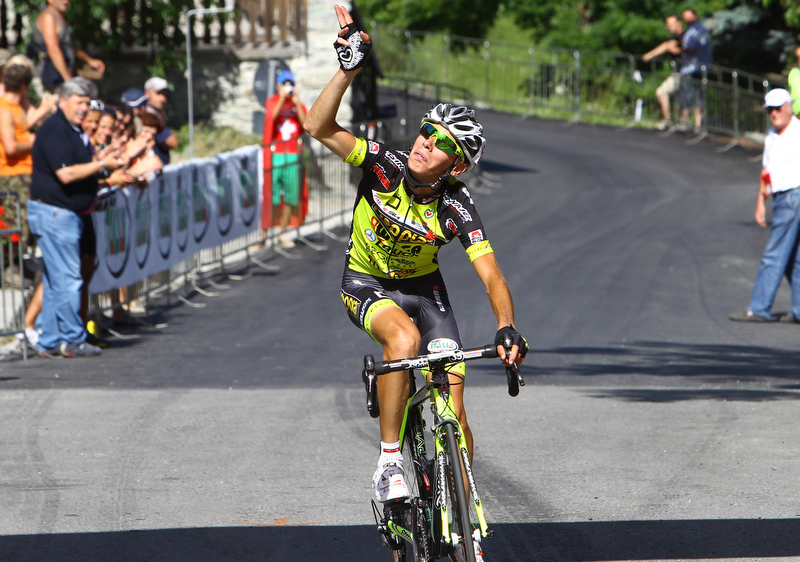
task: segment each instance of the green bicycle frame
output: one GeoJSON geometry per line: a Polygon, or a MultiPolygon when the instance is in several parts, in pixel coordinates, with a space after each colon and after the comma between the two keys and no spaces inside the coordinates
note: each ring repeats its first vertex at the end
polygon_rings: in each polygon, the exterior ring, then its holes
{"type": "MultiPolygon", "coordinates": [[[[443,496],[447,486],[444,469],[446,464],[444,426],[449,423],[454,426],[458,442],[459,451],[451,451],[452,455],[460,454],[462,460],[470,490],[470,497],[477,515],[481,536],[486,538],[489,534],[488,525],[472,472],[466,441],[463,430],[455,414],[452,396],[449,392],[444,397],[441,391],[428,383],[408,399],[400,431],[401,436],[406,435],[408,415],[412,408],[420,408],[423,402],[431,398],[435,424],[433,428],[435,460],[438,466],[436,473],[440,480],[437,484],[436,488],[440,496],[434,499],[434,505],[439,507],[442,527],[441,534],[445,543],[452,544],[449,522],[449,507],[443,496]]],[[[388,527],[395,536],[413,544],[413,532],[390,521],[388,527]]],[[[425,445],[422,427],[414,427],[413,441],[419,456],[425,453],[425,445]]],[[[401,438],[401,443],[405,444],[405,440],[401,438]]]]}

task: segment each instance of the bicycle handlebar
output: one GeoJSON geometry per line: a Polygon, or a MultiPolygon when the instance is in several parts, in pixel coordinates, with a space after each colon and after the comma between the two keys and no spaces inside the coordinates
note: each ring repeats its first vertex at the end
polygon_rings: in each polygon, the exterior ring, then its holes
{"type": "MultiPolygon", "coordinates": [[[[367,391],[367,408],[371,416],[375,418],[379,417],[379,405],[377,399],[376,377],[387,373],[415,369],[429,369],[438,365],[454,364],[467,361],[485,358],[497,358],[498,354],[496,346],[492,344],[481,347],[462,350],[452,350],[439,352],[408,358],[379,362],[375,362],[373,355],[365,355],[364,360],[364,369],[361,375],[367,391]]],[[[506,366],[507,383],[509,396],[516,397],[519,393],[519,387],[525,385],[523,377],[518,367],[514,365],[513,367],[506,366]]],[[[512,346],[508,336],[503,343],[507,354],[509,354],[512,346]]]]}
{"type": "Polygon", "coordinates": [[[375,374],[381,375],[397,371],[401,371],[411,369],[428,369],[433,365],[439,363],[459,363],[463,361],[485,358],[495,358],[499,356],[494,345],[488,345],[483,347],[463,350],[454,350],[438,352],[420,356],[376,363],[375,368],[375,374]]]}

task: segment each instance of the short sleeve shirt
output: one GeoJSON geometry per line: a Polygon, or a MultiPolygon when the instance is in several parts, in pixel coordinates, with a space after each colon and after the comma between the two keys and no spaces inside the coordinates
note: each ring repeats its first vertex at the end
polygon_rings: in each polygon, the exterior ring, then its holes
{"type": "Polygon", "coordinates": [[[702,65],[710,65],[713,61],[713,48],[708,30],[697,20],[684,32],[682,40],[682,48],[684,52],[683,65],[681,69],[681,75],[690,75],[700,73],[702,65]]]}
{"type": "Polygon", "coordinates": [[[90,208],[98,191],[98,183],[95,175],[67,184],[62,183],[55,174],[58,169],[91,162],[93,158],[91,146],[86,135],[67,120],[63,112],[59,108],[39,129],[32,149],[33,167],[30,191],[31,196],[52,205],[78,212],[82,212],[90,208]]]}
{"type": "Polygon", "coordinates": [[[442,196],[415,201],[402,184],[409,154],[390,149],[384,144],[357,137],[355,147],[345,161],[361,168],[364,174],[358,188],[346,258],[347,268],[382,278],[408,278],[422,276],[438,270],[437,255],[439,248],[458,237],[471,261],[493,252],[470,194],[465,185],[450,177],[442,196]]]}
{"type": "Polygon", "coordinates": [[[770,129],[765,139],[764,150],[762,160],[762,164],[769,174],[772,193],[779,193],[800,186],[800,120],[793,116],[782,134],[778,134],[774,127],[770,129]]]}

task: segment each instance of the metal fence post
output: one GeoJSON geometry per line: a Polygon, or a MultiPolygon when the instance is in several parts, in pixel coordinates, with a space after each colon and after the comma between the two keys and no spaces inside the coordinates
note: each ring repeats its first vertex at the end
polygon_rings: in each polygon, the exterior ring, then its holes
{"type": "Polygon", "coordinates": [[[581,108],[581,99],[580,88],[581,84],[580,80],[581,66],[581,57],[580,52],[576,50],[573,52],[575,71],[574,100],[574,115],[572,121],[576,122],[580,120],[581,108]]]}
{"type": "Polygon", "coordinates": [[[535,73],[536,69],[535,56],[535,48],[529,48],[529,57],[530,61],[529,68],[529,84],[531,100],[530,114],[533,115],[535,114],[535,105],[536,103],[535,98],[536,94],[535,87],[535,73]]]}
{"type": "Polygon", "coordinates": [[[449,70],[450,64],[451,50],[450,45],[451,39],[449,35],[445,35],[444,38],[445,64],[445,68],[444,77],[445,83],[449,84],[449,70]]]}
{"type": "Polygon", "coordinates": [[[490,104],[490,95],[489,91],[490,85],[490,62],[491,58],[490,49],[490,43],[488,40],[484,42],[484,58],[486,62],[485,83],[485,102],[490,104]]]}

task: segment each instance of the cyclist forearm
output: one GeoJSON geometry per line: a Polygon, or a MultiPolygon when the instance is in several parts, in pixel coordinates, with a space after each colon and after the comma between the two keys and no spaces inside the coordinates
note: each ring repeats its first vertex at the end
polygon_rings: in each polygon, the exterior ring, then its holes
{"type": "Polygon", "coordinates": [[[514,326],[514,314],[513,301],[509,289],[493,253],[489,253],[476,259],[473,263],[477,273],[486,288],[488,298],[498,323],[498,329],[509,325],[514,326]]]}

